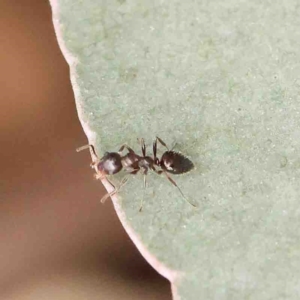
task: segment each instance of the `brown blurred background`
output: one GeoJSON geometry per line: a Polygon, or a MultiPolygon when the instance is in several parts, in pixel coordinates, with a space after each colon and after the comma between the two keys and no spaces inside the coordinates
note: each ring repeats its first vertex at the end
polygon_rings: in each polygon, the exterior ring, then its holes
{"type": "Polygon", "coordinates": [[[78,120],[69,78],[68,67],[58,47],[52,23],[50,6],[47,0],[0,0],[0,58],[1,62],[0,79],[1,94],[0,129],[1,146],[0,151],[1,166],[0,175],[0,299],[31,299],[75,299],[171,299],[169,283],[149,266],[141,256],[127,236],[117,218],[110,201],[103,205],[99,201],[105,192],[100,183],[93,179],[93,171],[89,168],[90,158],[88,152],[76,153],[75,148],[87,142],[78,120]]]}

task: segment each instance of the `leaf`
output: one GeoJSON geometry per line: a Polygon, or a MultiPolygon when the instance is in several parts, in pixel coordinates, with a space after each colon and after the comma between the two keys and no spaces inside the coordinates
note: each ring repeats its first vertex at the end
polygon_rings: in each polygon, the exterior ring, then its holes
{"type": "MultiPolygon", "coordinates": [[[[157,135],[168,144],[191,159],[196,168],[187,174],[172,176],[187,198],[198,205],[198,210],[187,204],[178,191],[167,179],[154,173],[147,175],[147,188],[143,189],[143,175],[130,176],[128,182],[113,199],[116,210],[126,230],[143,255],[156,270],[171,281],[174,299],[299,299],[300,257],[300,195],[299,191],[300,173],[300,101],[299,97],[300,51],[300,8],[296,1],[198,1],[84,0],[52,0],[53,18],[60,45],[69,64],[80,120],[90,142],[94,145],[100,158],[106,151],[117,151],[125,142],[140,154],[140,147],[136,138],[144,138],[147,143],[148,154],[152,155],[152,143],[157,135]],[[143,211],[139,213],[140,199],[144,199],[143,211]]],[[[122,179],[124,173],[110,178],[116,186],[122,179]]],[[[107,188],[113,191],[108,182],[104,181],[107,188]]],[[[159,147],[159,156],[166,150],[159,147]]]]}

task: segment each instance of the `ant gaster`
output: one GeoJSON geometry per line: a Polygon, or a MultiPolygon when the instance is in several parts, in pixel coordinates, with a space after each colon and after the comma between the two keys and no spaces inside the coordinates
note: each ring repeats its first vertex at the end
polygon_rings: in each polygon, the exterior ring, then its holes
{"type": "MultiPolygon", "coordinates": [[[[92,160],[91,166],[96,170],[96,179],[102,179],[108,175],[112,175],[117,173],[124,169],[129,174],[136,174],[141,171],[144,176],[144,187],[146,187],[146,176],[149,168],[158,174],[164,174],[167,178],[179,191],[185,200],[191,205],[197,207],[187,199],[174,180],[170,177],[168,173],[175,174],[173,175],[186,173],[192,170],[194,166],[190,160],[180,153],[170,150],[164,142],[159,138],[157,136],[153,144],[153,156],[155,157],[146,156],[146,148],[144,139],[141,139],[142,156],[135,153],[131,148],[126,145],[122,145],[118,152],[106,152],[100,160],[96,153],[93,145],[88,145],[78,148],[76,152],[89,148],[91,154],[92,160]],[[157,141],[162,145],[167,148],[160,160],[157,156],[157,141]],[[122,153],[126,147],[128,151],[127,155],[122,156],[122,153]],[[160,166],[161,170],[155,168],[160,166]]],[[[102,203],[108,198],[113,195],[127,182],[127,178],[125,176],[122,180],[117,190],[114,186],[113,192],[106,194],[101,200],[102,203]]],[[[143,200],[141,202],[140,211],[142,210],[143,200]]]]}

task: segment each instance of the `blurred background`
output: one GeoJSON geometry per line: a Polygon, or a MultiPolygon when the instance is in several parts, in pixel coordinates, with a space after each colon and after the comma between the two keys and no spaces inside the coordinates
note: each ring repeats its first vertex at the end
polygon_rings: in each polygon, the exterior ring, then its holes
{"type": "Polygon", "coordinates": [[[94,180],[88,151],[76,153],[75,148],[88,143],[78,120],[69,77],[69,70],[57,44],[51,18],[51,8],[47,0],[0,0],[0,54],[1,66],[0,75],[1,99],[0,122],[1,158],[0,182],[0,299],[31,299],[75,299],[171,299],[170,284],[148,265],[136,249],[121,226],[110,201],[101,206],[100,201],[105,192],[100,182],[94,180]]]}

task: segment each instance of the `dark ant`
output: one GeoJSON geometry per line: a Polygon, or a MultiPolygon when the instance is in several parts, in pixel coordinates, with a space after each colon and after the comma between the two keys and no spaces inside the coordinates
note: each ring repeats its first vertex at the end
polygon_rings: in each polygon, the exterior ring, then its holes
{"type": "MultiPolygon", "coordinates": [[[[146,176],[149,168],[158,174],[164,174],[167,178],[179,191],[185,200],[191,205],[197,207],[187,199],[174,180],[170,177],[168,173],[175,174],[173,175],[186,173],[192,170],[194,166],[190,160],[180,153],[170,150],[164,142],[159,138],[157,136],[153,144],[153,153],[154,157],[146,156],[146,148],[144,139],[141,139],[142,156],[138,155],[129,147],[125,144],[121,146],[118,152],[106,152],[100,160],[96,153],[93,145],[86,145],[77,149],[77,152],[89,148],[92,159],[92,163],[91,166],[96,170],[96,179],[102,179],[108,175],[112,175],[117,173],[124,169],[129,174],[136,174],[141,171],[144,176],[144,189],[146,186],[146,176]],[[160,160],[157,156],[157,141],[167,148],[160,160]],[[122,153],[125,148],[129,151],[126,155],[122,156],[122,153]],[[155,166],[161,167],[161,170],[156,170],[155,166]]],[[[121,181],[120,186],[116,189],[114,186],[114,191],[105,195],[101,200],[102,203],[108,198],[113,195],[127,182],[127,178],[125,176],[121,181]]],[[[142,210],[143,200],[141,202],[140,211],[142,210]]]]}

